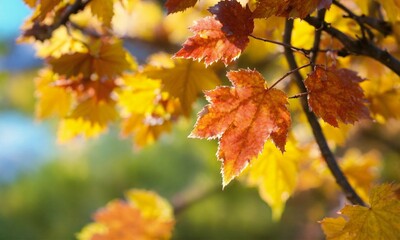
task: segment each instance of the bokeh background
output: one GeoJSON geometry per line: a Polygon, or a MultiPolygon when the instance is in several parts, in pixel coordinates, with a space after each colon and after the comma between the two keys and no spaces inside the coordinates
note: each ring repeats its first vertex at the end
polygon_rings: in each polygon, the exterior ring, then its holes
{"type": "MultiPolygon", "coordinates": [[[[155,191],[175,204],[185,201],[191,203],[183,206],[176,216],[177,223],[172,239],[234,239],[322,239],[322,234],[317,221],[338,210],[343,203],[343,199],[339,197],[330,197],[318,189],[308,190],[296,195],[288,201],[287,207],[279,223],[272,221],[270,208],[261,200],[256,189],[247,187],[236,181],[232,182],[224,191],[221,187],[220,165],[215,156],[217,145],[215,141],[188,140],[187,137],[193,125],[194,116],[189,120],[183,120],[176,125],[171,133],[163,136],[156,144],[137,151],[132,148],[132,141],[119,138],[117,126],[112,126],[107,134],[97,139],[87,141],[78,140],[68,144],[58,145],[56,139],[56,120],[37,122],[34,118],[34,79],[43,62],[35,56],[33,48],[28,45],[18,45],[14,42],[19,33],[19,27],[31,11],[21,1],[0,0],[0,240],[54,240],[73,239],[83,226],[91,221],[91,214],[114,198],[122,198],[125,191],[132,188],[146,189],[155,191]]],[[[348,145],[358,147],[364,150],[377,149],[383,152],[382,180],[392,181],[399,180],[400,161],[399,126],[397,122],[391,122],[386,128],[370,126],[359,133],[348,145]]]]}

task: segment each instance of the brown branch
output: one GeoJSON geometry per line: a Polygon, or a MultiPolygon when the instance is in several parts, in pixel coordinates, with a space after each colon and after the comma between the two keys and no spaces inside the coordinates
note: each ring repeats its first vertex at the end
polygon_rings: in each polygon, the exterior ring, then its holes
{"type": "MultiPolygon", "coordinates": [[[[337,183],[341,188],[347,198],[351,203],[359,205],[365,206],[365,204],[361,198],[357,194],[354,190],[341,170],[333,154],[328,145],[325,137],[322,130],[317,118],[313,112],[309,111],[309,107],[305,98],[300,98],[301,104],[310,125],[316,141],[320,149],[322,155],[337,183]]],[[[293,25],[293,21],[294,20],[290,19],[286,21],[283,42],[290,45],[292,36],[293,25]]],[[[293,54],[292,50],[289,48],[285,48],[285,56],[291,69],[294,69],[298,68],[297,63],[293,54]]],[[[308,92],[303,82],[303,79],[300,73],[297,70],[294,75],[296,82],[301,92],[308,92]]]]}
{"type": "Polygon", "coordinates": [[[75,2],[67,7],[57,19],[55,22],[50,25],[44,24],[38,21],[35,21],[31,29],[28,29],[28,30],[24,32],[23,36],[29,37],[30,36],[34,37],[36,40],[43,41],[48,39],[52,37],[52,33],[58,28],[63,25],[64,25],[68,22],[71,15],[77,13],[85,8],[87,4],[89,4],[91,0],[76,0],[75,2]]]}
{"type": "Polygon", "coordinates": [[[300,70],[311,65],[310,63],[299,67],[295,69],[293,69],[285,74],[279,79],[268,88],[273,88],[280,82],[288,76],[294,73],[295,72],[300,70]]]}
{"type": "Polygon", "coordinates": [[[259,37],[252,35],[249,36],[257,40],[259,40],[265,42],[271,43],[277,45],[283,46],[284,47],[288,47],[295,51],[296,51],[303,53],[306,57],[310,57],[308,55],[310,54],[310,50],[305,50],[307,49],[300,48],[287,44],[281,42],[268,39],[259,37]]]}
{"type": "MultiPolygon", "coordinates": [[[[314,67],[316,61],[320,46],[322,31],[322,24],[320,27],[316,28],[315,32],[314,39],[313,47],[311,51],[311,56],[310,60],[312,67],[314,67]]],[[[316,17],[320,20],[323,20],[325,17],[326,10],[324,9],[320,9],[322,10],[318,11],[318,16],[316,17]]]]}
{"type": "Polygon", "coordinates": [[[387,67],[400,76],[400,61],[385,50],[383,50],[378,47],[372,42],[365,39],[353,39],[344,33],[324,21],[322,21],[315,17],[308,16],[304,20],[312,26],[316,28],[321,27],[323,31],[327,32],[328,34],[337,39],[344,45],[344,49],[338,52],[339,56],[346,56],[350,54],[366,56],[374,59],[378,61],[387,67]]]}

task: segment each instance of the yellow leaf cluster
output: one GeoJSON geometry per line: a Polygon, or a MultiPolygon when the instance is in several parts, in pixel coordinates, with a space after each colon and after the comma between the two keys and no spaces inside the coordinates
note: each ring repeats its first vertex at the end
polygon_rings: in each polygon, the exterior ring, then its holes
{"type": "Polygon", "coordinates": [[[369,198],[370,206],[367,207],[354,205],[346,205],[340,212],[341,216],[346,216],[346,219],[342,217],[334,218],[326,218],[321,221],[322,228],[328,240],[394,240],[399,239],[400,233],[400,200],[394,192],[395,186],[388,184],[383,184],[372,189],[369,198]]]}

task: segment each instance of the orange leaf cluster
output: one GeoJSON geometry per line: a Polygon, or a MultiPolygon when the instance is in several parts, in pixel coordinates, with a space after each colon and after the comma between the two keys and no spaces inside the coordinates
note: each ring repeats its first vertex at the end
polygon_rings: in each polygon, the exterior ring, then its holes
{"type": "Polygon", "coordinates": [[[223,163],[223,185],[225,186],[245,168],[248,163],[262,151],[265,142],[268,138],[272,139],[282,152],[285,146],[287,135],[291,122],[290,115],[287,108],[287,97],[285,93],[279,90],[267,88],[265,81],[259,72],[252,70],[229,71],[227,75],[234,87],[219,87],[211,91],[205,93],[207,99],[210,103],[200,112],[198,120],[195,127],[190,136],[194,138],[220,138],[219,144],[218,157],[223,163]]]}

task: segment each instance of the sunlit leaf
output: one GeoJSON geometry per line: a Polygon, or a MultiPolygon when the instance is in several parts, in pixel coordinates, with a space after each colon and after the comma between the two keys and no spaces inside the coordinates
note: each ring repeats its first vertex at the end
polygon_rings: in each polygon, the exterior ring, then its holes
{"type": "Polygon", "coordinates": [[[141,190],[130,190],[126,195],[126,201],[120,200],[116,200],[109,202],[105,208],[101,209],[95,213],[94,218],[95,222],[88,225],[77,235],[79,240],[130,240],[139,239],[143,240],[170,239],[173,228],[175,223],[172,208],[168,202],[153,192],[141,190]]]}
{"type": "Polygon", "coordinates": [[[190,29],[195,35],[191,37],[183,44],[183,48],[174,55],[177,57],[190,58],[202,61],[207,65],[220,60],[226,65],[236,59],[245,48],[249,41],[249,36],[252,32],[254,27],[254,21],[251,15],[251,12],[248,7],[244,8],[242,6],[238,1],[229,1],[225,0],[210,8],[210,12],[214,14],[216,18],[208,17],[199,20],[190,29]]]}
{"type": "Polygon", "coordinates": [[[304,156],[303,151],[297,147],[293,141],[289,141],[286,145],[286,152],[282,154],[271,142],[266,142],[261,154],[257,158],[253,160],[247,171],[247,175],[246,182],[253,186],[257,186],[262,199],[271,207],[274,220],[279,220],[285,207],[285,203],[292,194],[297,184],[298,171],[298,161],[300,156],[304,156]]]}
{"type": "Polygon", "coordinates": [[[53,71],[61,75],[64,75],[68,77],[73,76],[81,76],[89,79],[93,74],[97,74],[98,78],[106,77],[111,78],[121,74],[124,71],[128,70],[132,65],[129,61],[129,55],[123,48],[121,41],[113,39],[104,38],[102,39],[91,42],[87,53],[78,53],[78,52],[62,55],[58,58],[50,58],[49,62],[52,67],[53,71]]]}
{"type": "Polygon", "coordinates": [[[334,239],[343,240],[341,239],[348,240],[362,239],[369,240],[396,240],[400,235],[400,201],[395,195],[393,186],[388,184],[383,184],[372,189],[369,198],[370,202],[370,206],[366,207],[355,205],[347,205],[341,210],[340,214],[347,217],[346,220],[341,217],[335,219],[329,218],[325,218],[321,223],[328,240],[334,239]]]}
{"type": "Polygon", "coordinates": [[[234,87],[219,87],[211,91],[206,92],[207,99],[210,103],[199,113],[199,117],[195,127],[190,136],[194,138],[220,138],[219,144],[218,157],[223,163],[223,185],[226,186],[234,177],[238,176],[251,160],[261,152],[265,142],[268,138],[272,139],[281,151],[284,151],[287,135],[291,122],[290,115],[287,109],[287,97],[285,93],[274,88],[270,89],[266,87],[265,81],[259,72],[250,70],[229,71],[227,75],[234,87]]]}
{"type": "Polygon", "coordinates": [[[347,69],[338,69],[335,67],[330,67],[326,68],[318,65],[313,72],[308,76],[305,82],[308,92],[308,102],[310,107],[314,113],[325,121],[333,126],[338,127],[338,121],[348,124],[351,124],[362,119],[369,119],[369,111],[366,105],[367,101],[359,84],[364,80],[358,76],[357,73],[347,69]]]}
{"type": "Polygon", "coordinates": [[[209,90],[220,84],[220,80],[212,68],[206,68],[204,64],[190,60],[182,59],[177,59],[171,62],[162,62],[152,61],[153,66],[149,65],[144,69],[143,74],[154,79],[161,79],[163,86],[163,90],[167,92],[170,96],[179,98],[183,113],[187,116],[191,115],[192,106],[199,95],[201,93],[205,90],[209,90]]]}

